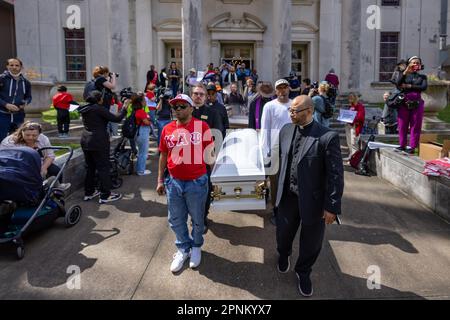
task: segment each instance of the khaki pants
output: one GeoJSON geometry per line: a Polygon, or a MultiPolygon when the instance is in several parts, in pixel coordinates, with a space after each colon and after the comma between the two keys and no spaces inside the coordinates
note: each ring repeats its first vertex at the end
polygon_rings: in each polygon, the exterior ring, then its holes
{"type": "Polygon", "coordinates": [[[353,148],[359,149],[358,148],[359,135],[357,138],[356,136],[355,127],[351,125],[347,124],[346,124],[345,128],[346,136],[346,140],[349,151],[349,156],[351,156],[354,152],[353,153],[353,148]]]}

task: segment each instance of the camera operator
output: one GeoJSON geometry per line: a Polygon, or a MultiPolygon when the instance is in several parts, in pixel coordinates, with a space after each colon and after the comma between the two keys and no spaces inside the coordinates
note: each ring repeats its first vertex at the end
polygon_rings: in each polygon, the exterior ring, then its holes
{"type": "Polygon", "coordinates": [[[171,107],[169,101],[172,96],[172,91],[162,87],[160,87],[158,91],[159,95],[158,96],[159,101],[156,109],[158,133],[158,147],[159,145],[162,131],[165,126],[172,121],[172,116],[171,107]]]}
{"type": "Polygon", "coordinates": [[[112,101],[113,96],[113,92],[116,87],[116,78],[120,75],[115,73],[111,73],[107,67],[101,66],[96,66],[93,71],[93,75],[95,84],[96,91],[104,92],[103,97],[103,105],[109,109],[112,101]]]}
{"type": "Polygon", "coordinates": [[[109,112],[103,105],[102,92],[95,90],[89,94],[87,100],[88,104],[77,109],[82,117],[84,128],[82,134],[80,143],[85,157],[87,168],[85,183],[85,201],[91,200],[100,195],[100,204],[119,200],[122,196],[121,194],[111,193],[110,160],[109,162],[110,152],[110,141],[107,129],[108,122],[119,122],[125,117],[129,103],[125,104],[120,114],[116,115],[109,112]],[[95,173],[97,170],[100,183],[100,191],[95,190],[95,173]]]}

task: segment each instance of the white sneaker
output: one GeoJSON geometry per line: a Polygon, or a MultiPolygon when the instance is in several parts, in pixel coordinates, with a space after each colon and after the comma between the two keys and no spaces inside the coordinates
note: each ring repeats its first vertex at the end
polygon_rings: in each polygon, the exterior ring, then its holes
{"type": "Polygon", "coordinates": [[[146,170],[142,173],[143,172],[137,173],[138,176],[142,176],[149,175],[152,173],[150,170],[146,170]]]}
{"type": "Polygon", "coordinates": [[[175,273],[181,270],[185,261],[186,261],[189,256],[189,253],[184,252],[180,250],[179,250],[174,254],[172,263],[170,269],[172,273],[175,273]]]}
{"type": "Polygon", "coordinates": [[[189,268],[196,268],[200,265],[201,261],[201,248],[199,247],[193,247],[192,249],[189,266],[191,267],[189,268]]]}

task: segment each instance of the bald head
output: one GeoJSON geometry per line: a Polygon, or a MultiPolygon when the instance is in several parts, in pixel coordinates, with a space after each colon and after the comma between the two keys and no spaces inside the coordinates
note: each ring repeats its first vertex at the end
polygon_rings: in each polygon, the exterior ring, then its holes
{"type": "Polygon", "coordinates": [[[292,102],[290,109],[290,114],[291,120],[294,124],[302,126],[308,124],[312,120],[314,112],[313,101],[309,96],[305,95],[300,95],[295,98],[292,102]]]}
{"type": "Polygon", "coordinates": [[[307,95],[299,95],[293,100],[292,105],[297,105],[302,107],[313,106],[312,98],[307,95]]]}

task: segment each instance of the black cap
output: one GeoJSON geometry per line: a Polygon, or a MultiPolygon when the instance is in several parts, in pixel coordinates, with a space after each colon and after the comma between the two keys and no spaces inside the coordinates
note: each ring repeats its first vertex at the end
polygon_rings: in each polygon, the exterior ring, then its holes
{"type": "Polygon", "coordinates": [[[216,91],[216,86],[213,84],[209,84],[209,86],[208,84],[206,88],[208,92],[209,91],[211,90],[212,91],[216,91]]]}

